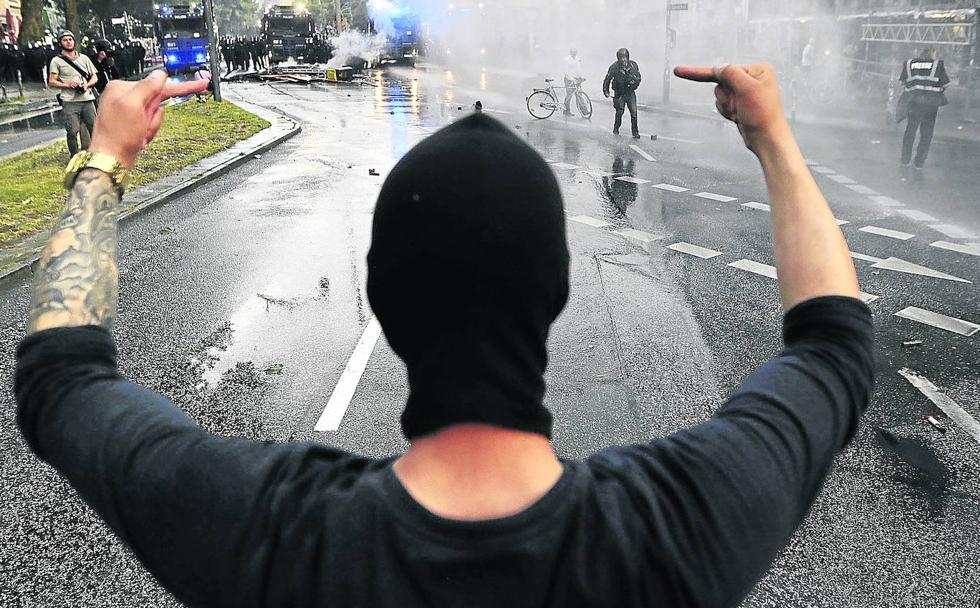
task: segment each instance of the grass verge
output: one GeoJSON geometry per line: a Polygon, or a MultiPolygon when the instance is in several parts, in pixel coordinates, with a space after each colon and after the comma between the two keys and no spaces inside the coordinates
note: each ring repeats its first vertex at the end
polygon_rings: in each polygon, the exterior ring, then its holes
{"type": "MultiPolygon", "coordinates": [[[[143,152],[133,173],[132,188],[157,180],[197,161],[223,150],[269,126],[268,122],[228,102],[217,103],[210,101],[205,104],[190,102],[167,108],[165,120],[156,138],[143,152]]],[[[0,247],[49,228],[61,213],[66,195],[61,181],[68,158],[67,143],[63,141],[0,160],[0,247]]]]}

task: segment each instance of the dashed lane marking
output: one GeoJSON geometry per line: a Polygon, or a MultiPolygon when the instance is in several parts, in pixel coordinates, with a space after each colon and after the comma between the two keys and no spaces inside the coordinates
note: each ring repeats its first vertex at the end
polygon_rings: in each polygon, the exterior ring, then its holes
{"type": "Polygon", "coordinates": [[[696,145],[701,145],[703,141],[691,140],[677,137],[661,135],[657,135],[657,140],[661,140],[670,141],[689,144],[696,145]]]}
{"type": "Polygon", "coordinates": [[[958,226],[950,224],[930,224],[930,227],[935,230],[950,238],[961,239],[973,239],[978,236],[958,226]]]}
{"type": "Polygon", "coordinates": [[[932,222],[937,222],[940,221],[928,214],[914,209],[898,209],[897,212],[915,221],[932,222]]]}
{"type": "Polygon", "coordinates": [[[730,202],[738,200],[737,198],[724,195],[717,194],[709,192],[701,192],[693,194],[694,196],[706,199],[722,202],[730,202]]]}
{"type": "Polygon", "coordinates": [[[663,190],[680,193],[681,192],[686,192],[691,189],[683,187],[665,183],[659,183],[661,184],[656,184],[652,187],[663,190]]]}
{"type": "Polygon", "coordinates": [[[600,178],[604,178],[611,177],[616,174],[600,171],[581,171],[585,174],[593,177],[600,178]]]}
{"type": "Polygon", "coordinates": [[[562,162],[555,162],[551,163],[553,167],[557,169],[570,170],[581,168],[579,166],[562,162]]]}
{"type": "Polygon", "coordinates": [[[614,179],[621,181],[640,185],[650,183],[650,180],[647,180],[630,176],[621,176],[614,179]]]}
{"type": "Polygon", "coordinates": [[[835,221],[839,227],[840,226],[845,225],[851,223],[848,221],[835,218],[835,221]]]}
{"type": "Polygon", "coordinates": [[[881,298],[880,296],[874,295],[861,291],[860,292],[860,298],[865,304],[869,304],[874,301],[881,298]]]}
{"type": "Polygon", "coordinates": [[[890,257],[886,259],[877,262],[871,267],[882,269],[928,277],[966,283],[970,284],[970,281],[939,271],[935,270],[894,257],[890,257]]]}
{"type": "Polygon", "coordinates": [[[915,307],[907,307],[894,314],[896,316],[928,325],[965,336],[969,337],[980,331],[980,325],[953,317],[915,307]]]}
{"type": "Polygon", "coordinates": [[[937,241],[930,244],[930,246],[942,249],[980,257],[980,247],[943,241],[937,241]]]}
{"type": "Polygon", "coordinates": [[[830,174],[826,176],[835,182],[847,185],[848,184],[856,184],[856,182],[850,178],[846,176],[838,174],[830,174]]]}
{"type": "Polygon", "coordinates": [[[763,211],[767,212],[771,212],[771,208],[770,205],[762,203],[752,201],[752,202],[743,203],[742,206],[749,208],[763,211]]]}
{"type": "Polygon", "coordinates": [[[611,223],[584,215],[576,215],[574,216],[569,216],[567,219],[580,223],[598,228],[610,227],[611,223]]]}
{"type": "Polygon", "coordinates": [[[614,233],[627,238],[638,241],[645,244],[661,239],[662,237],[646,232],[634,229],[624,229],[615,231],[614,233]]]}
{"type": "Polygon", "coordinates": [[[907,240],[913,238],[915,235],[909,233],[872,226],[866,226],[859,229],[859,231],[878,235],[900,240],[907,240]]]}
{"type": "Polygon", "coordinates": [[[868,255],[854,252],[849,252],[852,258],[864,261],[871,262],[875,263],[883,261],[883,259],[868,255]]]}
{"type": "Polygon", "coordinates": [[[875,202],[881,205],[889,207],[899,207],[904,206],[902,203],[890,197],[882,195],[878,195],[876,196],[871,196],[870,199],[875,202]]]}
{"type": "Polygon", "coordinates": [[[641,148],[636,145],[630,145],[630,148],[646,160],[652,162],[656,162],[656,159],[641,148]]]}
{"type": "Polygon", "coordinates": [[[702,259],[710,259],[724,254],[721,252],[684,242],[679,242],[668,246],[669,249],[690,255],[692,255],[702,259]]]}
{"type": "Polygon", "coordinates": [[[513,114],[515,113],[511,111],[498,109],[484,108],[483,111],[486,112],[500,114],[513,114]]]}
{"type": "Polygon", "coordinates": [[[902,376],[951,419],[976,441],[980,443],[980,423],[953,400],[935,386],[931,381],[906,367],[897,372],[902,376]]]}
{"type": "Polygon", "coordinates": [[[355,393],[360,380],[381,333],[381,326],[376,317],[372,316],[356,346],[341,376],[315,426],[314,430],[318,432],[337,431],[355,393]]]}
{"type": "Polygon", "coordinates": [[[742,270],[761,275],[773,279],[777,279],[776,267],[760,263],[746,259],[740,259],[727,265],[742,270]]]}
{"type": "Polygon", "coordinates": [[[812,170],[818,173],[826,175],[836,174],[836,171],[830,168],[821,166],[811,166],[812,170]]]}
{"type": "Polygon", "coordinates": [[[857,184],[850,184],[845,186],[858,194],[871,195],[879,195],[879,193],[873,189],[863,185],[857,184]]]}

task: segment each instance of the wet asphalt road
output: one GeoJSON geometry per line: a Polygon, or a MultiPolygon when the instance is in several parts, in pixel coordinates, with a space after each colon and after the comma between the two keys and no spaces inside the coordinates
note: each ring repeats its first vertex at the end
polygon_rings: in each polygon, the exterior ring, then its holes
{"type": "MultiPolygon", "coordinates": [[[[766,203],[761,173],[731,126],[642,113],[640,131],[659,134],[659,140],[618,138],[606,133],[612,110],[597,99],[594,119],[532,121],[522,106],[530,78],[520,73],[391,70],[385,79],[369,87],[234,85],[227,92],[287,113],[300,121],[305,131],[271,153],[122,227],[120,253],[121,311],[116,333],[125,372],[135,381],[164,393],[212,432],[282,440],[313,439],[379,457],[404,450],[397,419],[407,390],[402,366],[381,337],[335,433],[313,430],[371,316],[364,290],[373,201],[388,170],[414,143],[465,113],[476,98],[553,162],[565,195],[573,260],[571,301],[551,333],[547,403],[556,415],[555,444],[561,456],[576,457],[613,443],[644,441],[705,419],[746,374],[779,350],[779,309],[775,280],[727,265],[742,259],[772,264],[767,212],[742,203],[766,203]],[[681,241],[722,253],[706,260],[667,248],[681,241]]],[[[904,367],[923,375],[975,418],[980,418],[980,333],[968,337],[894,315],[909,305],[979,323],[980,256],[930,246],[939,240],[969,247],[980,231],[975,205],[977,145],[935,143],[932,160],[953,166],[907,175],[896,165],[896,136],[800,127],[803,152],[824,172],[817,175],[854,252],[880,259],[895,257],[972,283],[872,268],[872,261],[854,260],[865,292],[873,294],[879,344],[879,377],[873,404],[855,441],[841,457],[807,521],[748,600],[746,606],[975,606],[980,595],[980,444],[897,373],[904,367]],[[859,230],[867,225],[915,235],[905,241],[859,230]],[[941,434],[923,419],[931,413],[947,431],[941,434]]],[[[10,389],[2,394],[0,518],[0,606],[175,606],[62,480],[27,452],[14,424],[10,389]]],[[[23,333],[29,290],[26,283],[0,286],[1,366],[10,387],[14,349],[23,333]]]]}

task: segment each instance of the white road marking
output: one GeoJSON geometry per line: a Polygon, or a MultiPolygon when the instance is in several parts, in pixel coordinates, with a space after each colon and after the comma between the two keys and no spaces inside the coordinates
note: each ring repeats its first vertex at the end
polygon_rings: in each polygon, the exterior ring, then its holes
{"type": "Polygon", "coordinates": [[[501,114],[514,114],[514,112],[506,110],[495,109],[487,108],[483,108],[484,113],[485,112],[501,114]]]}
{"type": "Polygon", "coordinates": [[[684,242],[679,242],[668,246],[669,249],[698,257],[704,259],[710,259],[724,254],[721,252],[684,242]]]}
{"type": "Polygon", "coordinates": [[[611,177],[616,174],[600,171],[581,171],[585,174],[594,177],[601,178],[611,177]]]}
{"type": "Polygon", "coordinates": [[[693,195],[701,198],[713,200],[721,202],[730,202],[738,200],[737,198],[708,192],[700,192],[693,195]]]}
{"type": "Polygon", "coordinates": [[[866,186],[858,184],[853,184],[845,186],[848,188],[857,193],[867,195],[879,195],[878,192],[866,186]]]}
{"type": "Polygon", "coordinates": [[[938,389],[930,380],[907,368],[903,368],[898,372],[936,406],[940,409],[952,420],[970,435],[975,441],[980,442],[980,423],[962,408],[952,399],[938,389]]]}
{"type": "Polygon", "coordinates": [[[963,244],[953,243],[945,241],[937,241],[930,244],[930,246],[942,249],[966,254],[980,257],[980,247],[963,244]]]}
{"type": "Polygon", "coordinates": [[[664,183],[659,183],[661,184],[656,184],[652,187],[664,190],[674,192],[685,192],[689,191],[689,188],[682,187],[670,184],[664,183]]]}
{"type": "Polygon", "coordinates": [[[589,129],[593,127],[592,126],[588,124],[586,124],[575,122],[565,122],[564,124],[567,126],[589,129]]]}
{"type": "Polygon", "coordinates": [[[728,264],[729,266],[764,276],[773,279],[777,278],[776,268],[773,266],[760,263],[746,259],[741,259],[728,264]]]}
{"type": "Polygon", "coordinates": [[[562,162],[556,162],[551,165],[557,169],[571,170],[580,168],[579,166],[562,162]]]}
{"type": "Polygon", "coordinates": [[[771,208],[770,205],[752,201],[752,202],[743,203],[742,206],[750,208],[767,212],[771,212],[771,208]]]}
{"type": "Polygon", "coordinates": [[[611,225],[609,222],[583,215],[577,215],[573,216],[569,216],[568,219],[580,223],[594,227],[599,228],[607,227],[611,225]]]}
{"type": "Polygon", "coordinates": [[[365,369],[381,333],[381,326],[376,317],[372,316],[356,346],[328,402],[314,428],[316,432],[337,431],[359,384],[360,379],[365,369]]]}
{"type": "Polygon", "coordinates": [[[658,135],[657,138],[659,140],[671,141],[690,144],[699,145],[703,143],[702,141],[691,140],[687,139],[669,136],[662,135],[658,135]]]}
{"type": "Polygon", "coordinates": [[[880,296],[874,295],[861,291],[860,294],[861,299],[864,303],[868,304],[880,298],[880,296]]]}
{"type": "Polygon", "coordinates": [[[871,262],[875,263],[883,261],[883,259],[868,255],[853,252],[849,252],[851,257],[859,260],[871,262]]]}
{"type": "Polygon", "coordinates": [[[974,239],[978,236],[958,226],[950,224],[930,224],[931,228],[941,233],[950,238],[963,239],[974,239]]]}
{"type": "Polygon", "coordinates": [[[622,176],[614,179],[621,181],[640,185],[650,183],[650,180],[647,180],[630,176],[622,176]]]}
{"type": "Polygon", "coordinates": [[[663,238],[662,236],[658,236],[647,232],[633,229],[623,229],[613,232],[627,238],[639,241],[643,243],[649,243],[663,238]]]}
{"type": "Polygon", "coordinates": [[[932,222],[938,222],[938,220],[932,216],[920,211],[912,209],[899,209],[897,212],[915,221],[932,222]]]}
{"type": "Polygon", "coordinates": [[[835,221],[839,226],[849,224],[850,222],[846,220],[836,219],[835,217],[835,221]]]}
{"type": "Polygon", "coordinates": [[[908,307],[894,314],[896,316],[918,322],[969,337],[980,331],[980,325],[967,321],[915,307],[908,307]]]}
{"type": "Polygon", "coordinates": [[[934,278],[966,283],[972,282],[940,271],[935,270],[894,257],[890,257],[875,263],[872,267],[882,269],[934,278]]]}
{"type": "Polygon", "coordinates": [[[646,160],[652,162],[656,162],[656,159],[641,148],[636,145],[630,145],[630,148],[640,155],[646,160]]]}
{"type": "Polygon", "coordinates": [[[875,202],[881,205],[888,207],[899,207],[904,206],[902,203],[890,197],[882,195],[877,196],[871,196],[870,199],[875,202]]]}
{"type": "Polygon", "coordinates": [[[901,240],[907,240],[913,238],[915,235],[903,232],[872,226],[866,226],[859,229],[859,231],[901,240]]]}
{"type": "Polygon", "coordinates": [[[811,166],[811,170],[821,174],[827,175],[836,174],[836,171],[830,168],[821,166],[811,166]]]}
{"type": "Polygon", "coordinates": [[[837,183],[846,184],[855,184],[856,182],[850,178],[843,175],[835,174],[831,174],[826,176],[837,183]]]}

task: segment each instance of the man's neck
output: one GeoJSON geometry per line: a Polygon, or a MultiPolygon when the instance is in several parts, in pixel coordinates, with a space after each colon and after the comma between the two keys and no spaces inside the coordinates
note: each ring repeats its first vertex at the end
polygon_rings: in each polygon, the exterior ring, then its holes
{"type": "Polygon", "coordinates": [[[62,54],[70,59],[76,59],[78,54],[76,50],[69,51],[64,49],[63,48],[62,53],[62,54]]]}
{"type": "Polygon", "coordinates": [[[463,424],[446,428],[434,434],[414,440],[410,448],[394,465],[395,473],[409,494],[426,509],[442,517],[463,520],[483,520],[504,517],[524,510],[545,495],[561,477],[563,467],[556,457],[548,439],[542,435],[481,424],[463,424]]]}

